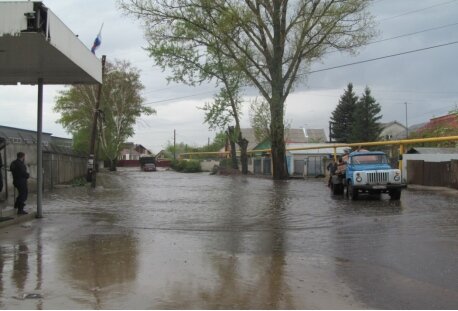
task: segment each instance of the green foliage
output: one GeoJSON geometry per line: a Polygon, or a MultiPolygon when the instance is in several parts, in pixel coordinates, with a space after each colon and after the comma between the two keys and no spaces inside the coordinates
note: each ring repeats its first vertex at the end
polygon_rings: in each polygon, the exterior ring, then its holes
{"type": "Polygon", "coordinates": [[[171,168],[178,172],[189,173],[201,172],[202,171],[200,161],[196,160],[176,160],[171,162],[171,168]]]}
{"type": "Polygon", "coordinates": [[[71,183],[72,187],[81,187],[86,185],[87,183],[86,179],[79,177],[81,178],[77,178],[73,179],[71,183]]]}
{"type": "Polygon", "coordinates": [[[355,95],[352,83],[349,83],[336,108],[331,115],[332,129],[331,134],[334,141],[341,143],[365,142],[378,140],[381,132],[379,120],[383,117],[380,115],[381,109],[380,104],[378,104],[371,94],[370,88],[366,87],[364,92],[360,98],[355,95]]]}
{"type": "Polygon", "coordinates": [[[371,94],[369,87],[366,87],[364,92],[358,101],[356,105],[355,110],[353,114],[353,124],[351,134],[350,142],[363,142],[376,141],[380,138],[381,128],[379,121],[383,117],[380,115],[381,109],[380,104],[378,104],[371,94]]]}
{"type": "Polygon", "coordinates": [[[250,107],[250,124],[254,131],[255,136],[258,141],[262,141],[266,139],[270,138],[270,128],[271,118],[269,105],[267,101],[260,99],[256,99],[251,102],[250,107]]]}
{"type": "MultiPolygon", "coordinates": [[[[226,132],[218,132],[212,142],[208,145],[200,147],[186,144],[182,142],[176,144],[174,149],[173,143],[169,141],[165,149],[167,157],[173,159],[174,150],[176,153],[176,158],[178,158],[181,154],[185,153],[194,152],[217,152],[225,146],[226,140],[226,132]]],[[[209,158],[206,156],[202,158],[209,158]]]]}
{"type": "MultiPolygon", "coordinates": [[[[411,133],[409,138],[413,139],[418,138],[428,138],[446,136],[458,136],[458,128],[450,126],[445,126],[439,125],[434,127],[429,127],[420,129],[415,132],[411,133]]],[[[443,142],[435,142],[423,143],[416,146],[429,147],[444,147],[457,148],[458,146],[457,141],[447,141],[443,142]]]]}
{"type": "Polygon", "coordinates": [[[340,143],[347,143],[351,142],[352,130],[354,123],[354,112],[355,112],[358,99],[353,90],[353,84],[349,83],[343,95],[342,95],[336,108],[332,113],[331,119],[332,125],[330,134],[333,141],[340,143]]]}
{"type": "MultiPolygon", "coordinates": [[[[123,61],[117,61],[113,64],[107,62],[102,90],[98,120],[98,142],[106,159],[112,161],[117,158],[123,143],[134,134],[134,125],[137,118],[143,114],[150,115],[156,111],[143,105],[143,99],[140,94],[144,87],[141,83],[139,71],[127,62],[123,61]]],[[[97,86],[91,85],[75,85],[59,93],[54,110],[62,115],[58,121],[68,132],[72,133],[75,139],[75,146],[78,150],[89,151],[90,136],[97,97],[97,86]]]]}
{"type": "Polygon", "coordinates": [[[226,158],[225,159],[221,159],[219,162],[219,166],[223,168],[231,168],[232,166],[232,159],[226,158]]]}

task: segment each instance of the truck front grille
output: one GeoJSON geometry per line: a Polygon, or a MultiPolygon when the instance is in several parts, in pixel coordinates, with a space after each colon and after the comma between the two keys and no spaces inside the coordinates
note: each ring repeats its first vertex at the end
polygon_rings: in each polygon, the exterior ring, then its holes
{"type": "Polygon", "coordinates": [[[388,183],[389,179],[389,172],[367,172],[367,180],[369,184],[384,184],[388,183]]]}

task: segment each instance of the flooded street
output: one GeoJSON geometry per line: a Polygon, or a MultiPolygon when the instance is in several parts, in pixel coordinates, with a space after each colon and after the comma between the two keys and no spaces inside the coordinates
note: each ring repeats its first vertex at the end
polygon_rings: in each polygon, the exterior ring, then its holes
{"type": "Polygon", "coordinates": [[[345,308],[424,309],[458,308],[458,196],[430,191],[405,190],[400,202],[391,202],[387,194],[379,198],[363,197],[357,202],[332,196],[322,180],[293,180],[282,182],[256,178],[210,176],[206,174],[183,174],[172,172],[142,172],[134,170],[124,170],[111,174],[103,173],[98,176],[98,187],[94,192],[83,187],[58,189],[44,196],[44,218],[20,225],[0,229],[0,308],[5,309],[209,309],[308,309],[312,308],[339,309],[345,308]]]}

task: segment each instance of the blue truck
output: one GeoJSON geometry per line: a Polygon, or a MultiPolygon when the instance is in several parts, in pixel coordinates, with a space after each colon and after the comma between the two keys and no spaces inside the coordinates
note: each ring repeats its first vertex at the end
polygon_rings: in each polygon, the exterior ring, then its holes
{"type": "Polygon", "coordinates": [[[331,187],[333,194],[342,194],[346,193],[347,197],[353,200],[357,199],[360,193],[378,194],[383,193],[388,193],[392,200],[400,200],[402,188],[407,187],[402,182],[401,170],[391,168],[385,153],[378,151],[363,151],[361,152],[354,152],[350,153],[346,165],[345,173],[341,174],[335,174],[331,179],[331,187]]]}

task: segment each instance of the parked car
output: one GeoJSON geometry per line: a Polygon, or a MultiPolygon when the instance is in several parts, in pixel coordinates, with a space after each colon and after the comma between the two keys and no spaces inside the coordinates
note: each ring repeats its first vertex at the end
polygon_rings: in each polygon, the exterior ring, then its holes
{"type": "Polygon", "coordinates": [[[144,171],[156,171],[156,166],[155,157],[151,156],[143,156],[141,157],[140,158],[140,162],[141,170],[144,171]]]}

